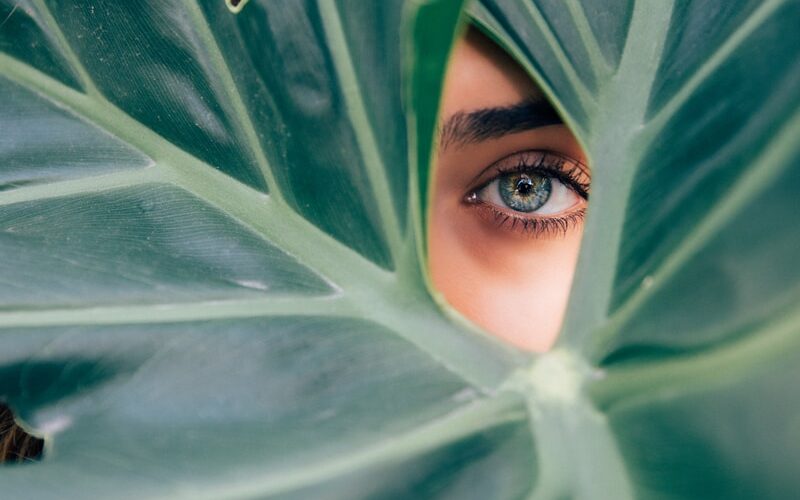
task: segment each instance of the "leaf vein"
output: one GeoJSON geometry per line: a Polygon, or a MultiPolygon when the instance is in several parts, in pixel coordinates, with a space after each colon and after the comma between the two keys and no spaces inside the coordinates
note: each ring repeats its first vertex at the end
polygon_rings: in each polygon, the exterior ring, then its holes
{"type": "Polygon", "coordinates": [[[768,0],[759,6],[747,20],[726,39],[720,46],[695,72],[688,80],[653,117],[647,125],[647,132],[653,140],[657,140],[660,131],[666,126],[668,122],[691,97],[702,83],[722,65],[735,50],[784,3],[779,0],[768,0]]]}
{"type": "Polygon", "coordinates": [[[368,180],[371,186],[383,228],[394,263],[398,264],[398,253],[402,247],[402,235],[398,215],[392,202],[393,198],[383,159],[368,116],[352,58],[345,36],[338,10],[333,2],[322,0],[318,2],[325,34],[337,76],[340,81],[348,115],[352,124],[358,146],[361,152],[368,180]]]}
{"type": "Polygon", "coordinates": [[[55,19],[51,11],[44,0],[33,0],[35,6],[48,30],[45,30],[48,35],[52,36],[56,45],[71,67],[78,77],[84,89],[88,95],[98,98],[102,97],[101,93],[81,61],[67,40],[55,19]]]}
{"type": "Polygon", "coordinates": [[[220,47],[205,16],[196,0],[186,3],[199,31],[200,39],[208,52],[210,62],[216,70],[215,74],[222,80],[222,87],[233,108],[233,120],[255,160],[267,185],[270,195],[277,201],[283,204],[283,196],[261,143],[258,138],[255,126],[230,69],[224,58],[220,47]]]}

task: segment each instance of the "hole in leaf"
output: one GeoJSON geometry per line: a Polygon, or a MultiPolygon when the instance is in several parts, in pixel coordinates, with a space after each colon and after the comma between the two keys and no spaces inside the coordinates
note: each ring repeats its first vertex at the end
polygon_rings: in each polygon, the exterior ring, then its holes
{"type": "Polygon", "coordinates": [[[248,1],[249,0],[224,0],[229,10],[233,13],[239,13],[248,1]]]}
{"type": "Polygon", "coordinates": [[[557,337],[566,309],[580,246],[591,177],[586,156],[578,141],[543,92],[520,65],[489,38],[473,27],[455,45],[443,88],[436,156],[437,160],[429,200],[428,251],[432,282],[450,305],[486,331],[523,349],[542,352],[550,349],[557,337]]]}
{"type": "Polygon", "coordinates": [[[0,463],[6,464],[39,461],[42,457],[44,445],[44,440],[28,433],[17,424],[15,417],[11,409],[6,405],[0,402],[0,463]]]}

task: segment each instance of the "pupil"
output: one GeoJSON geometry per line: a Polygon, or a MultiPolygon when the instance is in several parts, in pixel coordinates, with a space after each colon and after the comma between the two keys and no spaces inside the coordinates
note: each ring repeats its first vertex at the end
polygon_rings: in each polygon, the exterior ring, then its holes
{"type": "Polygon", "coordinates": [[[519,194],[523,196],[529,195],[533,190],[533,184],[532,180],[526,177],[522,177],[517,183],[516,189],[519,194]]]}

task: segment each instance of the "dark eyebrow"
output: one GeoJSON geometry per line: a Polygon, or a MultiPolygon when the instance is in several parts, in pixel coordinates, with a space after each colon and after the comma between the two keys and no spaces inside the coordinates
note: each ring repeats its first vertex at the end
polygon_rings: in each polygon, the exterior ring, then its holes
{"type": "Polygon", "coordinates": [[[444,123],[439,132],[439,144],[441,149],[445,149],[453,145],[461,145],[479,142],[500,137],[504,135],[523,131],[554,124],[563,124],[562,120],[549,102],[544,97],[526,100],[514,105],[503,107],[486,108],[471,112],[456,112],[444,123]]]}

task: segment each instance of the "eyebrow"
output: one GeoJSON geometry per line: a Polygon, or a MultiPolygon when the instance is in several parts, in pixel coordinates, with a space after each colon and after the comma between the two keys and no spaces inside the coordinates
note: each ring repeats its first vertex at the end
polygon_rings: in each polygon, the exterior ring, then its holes
{"type": "Polygon", "coordinates": [[[439,143],[441,149],[446,149],[451,146],[475,143],[497,138],[509,134],[533,129],[545,126],[564,123],[557,112],[545,98],[532,98],[510,106],[486,108],[471,112],[456,112],[444,123],[439,132],[439,143]]]}

